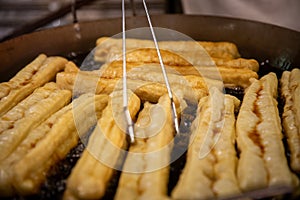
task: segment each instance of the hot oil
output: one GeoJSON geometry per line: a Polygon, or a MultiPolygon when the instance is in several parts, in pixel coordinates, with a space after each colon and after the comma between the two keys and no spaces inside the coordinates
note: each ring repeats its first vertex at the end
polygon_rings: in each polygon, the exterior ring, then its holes
{"type": "Polygon", "coordinates": [[[71,173],[72,169],[76,164],[85,148],[84,144],[80,142],[79,142],[77,146],[72,149],[67,155],[65,159],[62,160],[50,169],[47,175],[46,181],[43,183],[38,194],[25,197],[16,197],[12,199],[19,200],[41,200],[41,199],[45,200],[62,199],[64,191],[65,191],[66,187],[66,182],[68,177],[71,173]]]}
{"type": "Polygon", "coordinates": [[[168,186],[168,196],[176,185],[179,179],[181,173],[185,165],[186,161],[187,152],[191,130],[192,123],[196,117],[197,109],[197,104],[192,103],[187,101],[187,105],[188,105],[183,111],[181,115],[180,130],[180,135],[176,137],[175,138],[174,143],[174,147],[171,153],[171,160],[175,160],[172,162],[170,166],[170,170],[168,186]],[[180,155],[179,157],[177,156],[180,155]]]}
{"type": "Polygon", "coordinates": [[[259,77],[261,77],[271,72],[277,73],[276,74],[278,79],[280,79],[282,74],[285,69],[279,65],[274,64],[274,62],[270,62],[269,60],[266,60],[260,63],[260,68],[258,72],[259,77]]]}
{"type": "Polygon", "coordinates": [[[225,93],[236,97],[237,98],[241,101],[243,100],[244,94],[244,88],[240,87],[229,87],[225,88],[225,93]]]}

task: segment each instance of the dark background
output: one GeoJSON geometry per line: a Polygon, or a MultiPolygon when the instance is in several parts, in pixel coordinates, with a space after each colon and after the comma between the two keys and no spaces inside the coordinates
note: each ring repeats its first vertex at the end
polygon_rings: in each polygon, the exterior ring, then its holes
{"type": "MultiPolygon", "coordinates": [[[[87,21],[105,18],[121,17],[121,0],[12,0],[0,0],[0,40],[5,40],[10,37],[14,37],[26,33],[31,32],[34,30],[55,27],[73,23],[74,19],[73,14],[70,12],[72,8],[72,2],[76,2],[77,6],[81,8],[77,8],[76,15],[78,21],[87,21]]],[[[146,0],[150,14],[181,13],[182,11],[180,0],[146,0]]],[[[142,4],[142,0],[134,0],[135,11],[136,15],[145,15],[142,4]]],[[[134,14],[131,8],[131,0],[126,0],[126,14],[130,16],[134,14]]]]}

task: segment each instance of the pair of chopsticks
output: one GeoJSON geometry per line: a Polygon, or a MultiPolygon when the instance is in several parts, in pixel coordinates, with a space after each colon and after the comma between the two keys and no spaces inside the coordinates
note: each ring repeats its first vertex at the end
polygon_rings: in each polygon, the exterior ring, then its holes
{"type": "MultiPolygon", "coordinates": [[[[135,143],[135,139],[134,128],[133,129],[134,124],[130,115],[128,107],[127,85],[126,58],[126,30],[125,23],[126,25],[125,14],[125,0],[122,0],[122,41],[123,63],[123,107],[127,124],[127,133],[129,134],[131,143],[135,143]]],[[[149,13],[146,2],[147,1],[143,0],[143,4],[149,25],[149,26],[154,43],[156,49],[160,64],[162,72],[168,93],[169,98],[170,98],[173,117],[173,118],[176,134],[179,134],[179,123],[177,114],[174,100],[172,91],[169,82],[165,67],[162,59],[157,40],[151,21],[149,13]]]]}

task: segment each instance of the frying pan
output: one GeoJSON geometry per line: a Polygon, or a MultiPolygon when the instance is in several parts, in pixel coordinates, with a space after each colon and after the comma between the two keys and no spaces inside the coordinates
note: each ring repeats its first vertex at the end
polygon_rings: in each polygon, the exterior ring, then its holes
{"type": "MultiPolygon", "coordinates": [[[[300,32],[295,31],[268,24],[253,21],[221,17],[194,15],[185,15],[179,14],[177,15],[158,15],[152,16],[153,26],[167,28],[175,30],[187,35],[196,40],[223,41],[227,41],[234,42],[238,47],[242,56],[246,58],[254,58],[261,62],[268,60],[273,67],[282,68],[285,66],[295,67],[300,65],[300,32]]],[[[89,52],[95,45],[96,39],[101,36],[111,36],[121,32],[121,18],[113,18],[79,23],[79,32],[73,24],[61,27],[39,31],[28,34],[0,43],[0,58],[1,62],[0,71],[0,81],[6,81],[11,77],[26,64],[32,60],[40,53],[44,53],[48,55],[57,55],[69,57],[73,55],[83,54],[89,52]]],[[[128,29],[144,27],[148,27],[148,23],[145,16],[136,16],[126,18],[126,25],[128,29]]]]}
{"type": "MultiPolygon", "coordinates": [[[[290,69],[294,67],[300,67],[300,32],[268,24],[253,21],[221,17],[196,15],[153,15],[152,20],[153,26],[172,29],[187,35],[196,40],[211,41],[230,41],[237,45],[242,57],[247,58],[254,58],[260,63],[268,63],[272,70],[282,71],[284,69],[290,69]]],[[[43,53],[47,54],[48,56],[57,55],[66,57],[70,59],[76,59],[82,55],[87,55],[95,46],[96,39],[102,36],[112,36],[121,32],[121,18],[113,18],[79,23],[79,31],[73,24],[65,26],[35,32],[17,37],[0,43],[0,81],[7,81],[24,66],[35,58],[38,54],[43,53]]],[[[148,23],[146,17],[142,16],[135,16],[126,18],[126,25],[128,30],[133,28],[148,27],[148,23]]],[[[261,66],[261,71],[271,71],[264,68],[268,66],[261,66]]]]}

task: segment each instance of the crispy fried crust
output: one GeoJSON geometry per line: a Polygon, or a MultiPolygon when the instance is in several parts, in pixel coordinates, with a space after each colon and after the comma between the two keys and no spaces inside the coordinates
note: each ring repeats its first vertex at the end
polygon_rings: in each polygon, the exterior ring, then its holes
{"type": "Polygon", "coordinates": [[[281,84],[281,96],[285,103],[284,107],[284,111],[282,115],[284,131],[286,135],[289,148],[291,155],[290,160],[291,164],[291,168],[295,171],[299,173],[300,171],[300,123],[299,125],[300,119],[300,111],[299,107],[300,103],[300,69],[293,69],[291,72],[287,71],[283,72],[280,82],[281,84]]]}
{"type": "MultiPolygon", "coordinates": [[[[26,195],[38,192],[40,185],[45,179],[48,170],[60,160],[64,158],[71,149],[77,144],[79,137],[84,135],[97,121],[96,115],[101,115],[102,110],[106,107],[108,99],[108,95],[101,95],[85,94],[74,100],[60,117],[51,124],[51,129],[46,129],[47,133],[44,138],[37,143],[35,148],[31,149],[25,156],[14,165],[12,171],[13,185],[19,194],[26,195]]],[[[49,126],[49,120],[40,126],[49,126]]],[[[43,127],[39,127],[31,133],[36,133],[43,127]]]]}
{"type": "Polygon", "coordinates": [[[65,58],[59,57],[48,57],[42,53],[33,61],[21,70],[8,82],[0,83],[0,116],[4,115],[4,114],[29,95],[37,88],[54,79],[56,75],[56,73],[63,70],[67,61],[65,58]]]}
{"type": "MultiPolygon", "coordinates": [[[[121,154],[120,150],[126,146],[126,135],[120,127],[120,123],[124,122],[122,99],[122,93],[119,92],[113,93],[108,105],[103,112],[103,114],[98,123],[89,140],[87,148],[77,163],[67,181],[67,188],[64,195],[64,199],[99,199],[104,195],[106,187],[114,171],[111,165],[116,165],[121,154]],[[106,162],[110,162],[110,167],[104,164],[102,159],[106,159],[106,162]]],[[[140,99],[131,92],[129,95],[129,109],[131,116],[135,116],[140,108],[140,99]]]]}
{"type": "Polygon", "coordinates": [[[29,96],[0,118],[0,162],[12,153],[33,128],[34,128],[40,124],[45,120],[52,114],[61,108],[65,105],[70,101],[71,93],[67,90],[63,90],[59,89],[56,83],[51,82],[42,87],[37,89],[29,96]]]}
{"type": "Polygon", "coordinates": [[[213,90],[210,95],[201,99],[198,106],[197,117],[193,123],[192,134],[190,140],[190,144],[187,155],[187,162],[177,184],[171,194],[173,199],[196,199],[221,198],[239,194],[240,192],[235,171],[237,164],[237,157],[235,149],[235,121],[234,110],[238,107],[239,102],[235,97],[228,95],[223,95],[219,90],[213,90]]]}
{"type": "Polygon", "coordinates": [[[135,128],[136,134],[138,139],[136,143],[131,146],[125,162],[119,183],[115,199],[150,199],[148,198],[162,199],[167,198],[167,187],[169,175],[169,166],[170,158],[173,142],[172,143],[174,129],[172,125],[172,119],[170,101],[167,95],[160,98],[159,103],[155,105],[151,105],[148,103],[144,103],[144,108],[140,113],[135,128]],[[157,127],[161,128],[158,131],[157,127]]]}
{"type": "Polygon", "coordinates": [[[238,117],[236,126],[238,139],[237,140],[240,153],[240,158],[238,166],[238,177],[240,186],[243,191],[247,191],[262,188],[274,186],[294,186],[298,181],[296,177],[291,172],[288,166],[284,151],[282,140],[281,125],[277,107],[277,103],[276,99],[277,95],[277,78],[274,73],[270,73],[259,80],[253,80],[252,84],[246,92],[238,117]]]}

